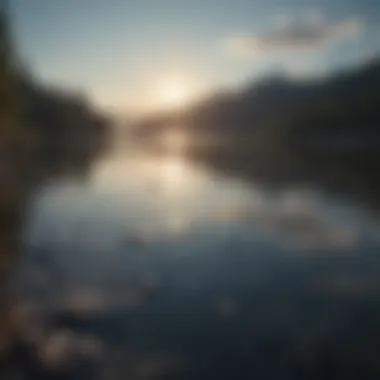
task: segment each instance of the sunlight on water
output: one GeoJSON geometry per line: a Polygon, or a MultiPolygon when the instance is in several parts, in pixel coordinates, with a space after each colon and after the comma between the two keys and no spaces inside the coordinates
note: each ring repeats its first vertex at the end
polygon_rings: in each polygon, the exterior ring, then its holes
{"type": "MultiPolygon", "coordinates": [[[[258,187],[228,178],[222,178],[202,168],[191,165],[178,154],[157,157],[148,155],[123,153],[107,157],[94,168],[93,175],[88,183],[63,182],[47,187],[34,201],[25,235],[26,243],[35,246],[47,246],[51,249],[86,252],[99,262],[102,255],[112,256],[120,242],[126,241],[130,244],[152,244],[164,240],[182,237],[202,230],[210,232],[206,239],[212,239],[212,234],[226,230],[226,235],[243,234],[255,245],[255,239],[277,242],[294,253],[318,249],[354,249],[361,241],[364,231],[371,231],[365,215],[350,207],[341,207],[315,190],[294,188],[272,193],[258,187]]],[[[66,254],[60,260],[70,267],[74,256],[66,254]]],[[[104,264],[98,264],[100,273],[105,268],[104,264]]],[[[111,271],[114,264],[105,260],[111,271]]]]}
{"type": "MultiPolygon", "coordinates": [[[[221,323],[237,323],[234,331],[240,331],[239,317],[255,322],[241,328],[244,333],[254,326],[261,332],[260,317],[265,325],[276,322],[280,315],[283,321],[293,302],[297,305],[299,294],[345,295],[380,294],[378,268],[367,263],[380,244],[375,238],[379,230],[365,213],[352,206],[343,205],[313,189],[296,187],[272,191],[192,165],[179,154],[156,156],[139,153],[114,152],[95,165],[88,181],[77,181],[69,178],[50,184],[37,194],[30,206],[24,237],[24,250],[15,280],[19,317],[25,327],[22,333],[25,339],[38,341],[45,333],[44,320],[54,313],[69,312],[77,318],[100,315],[117,317],[98,327],[105,334],[115,331],[128,331],[128,337],[120,337],[126,351],[130,342],[140,344],[158,339],[160,347],[179,320],[184,328],[176,326],[175,341],[181,342],[189,331],[190,336],[203,326],[208,331],[221,323]]],[[[60,351],[83,349],[100,354],[107,345],[106,340],[86,338],[80,345],[73,336],[60,336],[57,330],[41,349],[47,363],[62,359],[60,351]]],[[[90,319],[83,325],[92,329],[90,319]]]]}
{"type": "Polygon", "coordinates": [[[303,249],[314,246],[353,245],[359,238],[362,230],[368,228],[365,215],[352,207],[340,206],[314,189],[291,188],[271,193],[259,187],[229,178],[224,178],[202,168],[189,164],[179,153],[162,156],[123,153],[110,155],[96,165],[91,178],[87,184],[76,183],[58,183],[41,192],[33,207],[34,213],[32,227],[34,236],[44,236],[43,225],[49,218],[48,229],[56,228],[56,232],[44,238],[65,244],[73,240],[82,241],[82,247],[108,247],[117,232],[124,229],[126,234],[145,236],[149,240],[168,234],[177,235],[189,231],[189,226],[206,226],[207,228],[223,224],[244,224],[254,231],[274,237],[283,239],[284,244],[290,240],[292,244],[303,249]],[[112,234],[107,237],[112,229],[112,234]]]}
{"type": "MultiPolygon", "coordinates": [[[[227,270],[223,265],[223,255],[231,248],[231,255],[247,253],[258,258],[268,253],[290,257],[302,256],[353,255],[363,241],[379,245],[375,238],[377,229],[368,227],[372,224],[365,214],[352,207],[343,207],[314,189],[302,188],[291,188],[273,192],[229,177],[224,177],[189,163],[179,154],[160,156],[121,152],[111,154],[96,165],[88,182],[80,182],[68,179],[51,184],[41,191],[31,204],[28,221],[25,227],[24,244],[26,248],[22,267],[26,268],[29,280],[44,284],[55,275],[43,276],[44,269],[32,270],[30,266],[37,251],[48,252],[54,265],[65,279],[66,285],[57,292],[59,287],[50,286],[44,302],[73,307],[82,302],[74,297],[78,289],[86,290],[85,308],[105,308],[130,302],[133,306],[140,293],[118,284],[130,277],[157,278],[155,260],[163,260],[168,263],[176,257],[193,257],[199,277],[211,270],[227,270]],[[201,264],[206,257],[214,264],[201,264]]],[[[231,310],[231,306],[223,306],[221,310],[231,310]]]]}
{"type": "Polygon", "coordinates": [[[183,160],[180,156],[171,155],[163,161],[158,163],[157,168],[158,173],[161,184],[162,190],[169,196],[175,196],[179,194],[183,194],[187,191],[191,191],[191,173],[189,173],[187,168],[183,160]]]}

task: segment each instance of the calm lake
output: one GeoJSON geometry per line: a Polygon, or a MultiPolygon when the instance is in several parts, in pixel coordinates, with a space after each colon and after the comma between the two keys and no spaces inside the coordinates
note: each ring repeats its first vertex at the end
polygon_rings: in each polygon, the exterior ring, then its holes
{"type": "Polygon", "coordinates": [[[327,195],[317,189],[297,186],[270,191],[257,184],[226,176],[189,162],[178,154],[156,156],[120,149],[97,161],[87,179],[64,178],[44,185],[31,200],[24,232],[23,253],[15,276],[19,302],[25,315],[39,315],[38,323],[29,323],[27,334],[35,339],[49,326],[66,335],[58,354],[44,357],[45,362],[65,360],[61,347],[71,347],[94,354],[97,369],[82,373],[81,378],[113,378],[150,379],[229,379],[236,378],[283,379],[378,378],[380,371],[380,226],[375,214],[341,197],[327,195]],[[70,317],[60,325],[50,319],[63,310],[70,311],[70,317]]]}

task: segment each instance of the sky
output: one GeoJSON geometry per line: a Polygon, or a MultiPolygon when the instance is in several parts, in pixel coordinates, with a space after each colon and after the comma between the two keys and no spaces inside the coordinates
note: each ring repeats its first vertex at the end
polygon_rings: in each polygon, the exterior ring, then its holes
{"type": "Polygon", "coordinates": [[[182,96],[189,101],[207,93],[223,88],[237,88],[248,81],[253,81],[272,72],[283,72],[296,77],[314,76],[359,63],[377,54],[380,47],[380,0],[374,0],[121,0],[10,0],[16,42],[23,62],[37,77],[47,83],[85,92],[96,105],[121,114],[148,112],[175,104],[182,96]]]}

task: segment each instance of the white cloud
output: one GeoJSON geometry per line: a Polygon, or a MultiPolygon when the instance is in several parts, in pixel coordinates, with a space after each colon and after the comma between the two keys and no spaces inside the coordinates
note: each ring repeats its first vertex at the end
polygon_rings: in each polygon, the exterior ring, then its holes
{"type": "Polygon", "coordinates": [[[326,21],[318,11],[307,12],[299,21],[276,23],[272,28],[261,34],[249,34],[237,36],[233,36],[227,39],[226,44],[228,51],[240,55],[261,55],[275,52],[305,49],[316,49],[325,47],[334,43],[353,38],[361,34],[364,28],[364,24],[359,20],[354,18],[332,21],[326,21]]]}

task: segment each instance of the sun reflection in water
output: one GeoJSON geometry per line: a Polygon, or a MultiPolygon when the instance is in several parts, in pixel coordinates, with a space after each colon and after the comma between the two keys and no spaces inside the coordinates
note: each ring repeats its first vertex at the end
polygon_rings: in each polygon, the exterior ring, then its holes
{"type": "Polygon", "coordinates": [[[187,184],[187,170],[182,158],[179,156],[171,156],[164,159],[159,165],[159,179],[161,186],[162,190],[170,195],[179,195],[179,193],[184,192],[186,188],[189,184],[187,184]]]}

